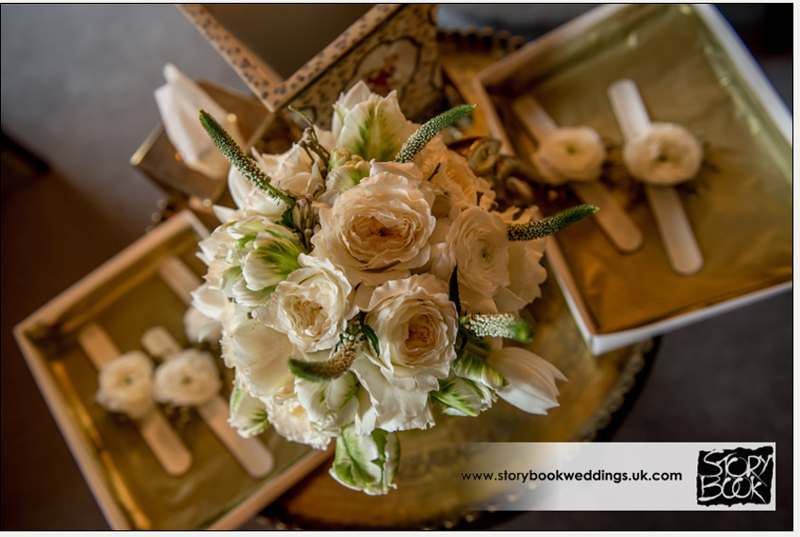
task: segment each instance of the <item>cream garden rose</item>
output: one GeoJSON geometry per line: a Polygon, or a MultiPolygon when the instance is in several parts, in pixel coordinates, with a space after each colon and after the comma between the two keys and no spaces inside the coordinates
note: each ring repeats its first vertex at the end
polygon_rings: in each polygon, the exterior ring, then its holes
{"type": "Polygon", "coordinates": [[[320,257],[314,257],[300,254],[299,260],[300,268],[292,272],[287,279],[278,284],[269,301],[266,305],[255,312],[255,317],[265,325],[285,334],[298,350],[304,353],[311,353],[330,348],[336,344],[340,333],[345,330],[348,320],[358,313],[358,309],[353,302],[353,289],[344,274],[333,265],[330,260],[320,257]]]}
{"type": "Polygon", "coordinates": [[[434,197],[431,191],[420,188],[420,181],[385,171],[370,176],[354,187],[339,195],[332,207],[319,209],[321,229],[313,238],[312,243],[319,251],[319,255],[329,258],[332,262],[342,268],[350,282],[355,285],[363,282],[372,285],[378,285],[387,281],[408,276],[411,270],[421,267],[429,260],[431,246],[429,242],[437,221],[430,212],[434,197]]]}
{"type": "Polygon", "coordinates": [[[424,274],[388,282],[377,288],[372,295],[365,322],[376,331],[380,345],[379,353],[373,360],[390,383],[403,389],[429,391],[438,387],[438,379],[446,378],[451,364],[456,356],[454,348],[457,332],[457,315],[454,304],[449,300],[447,286],[443,281],[429,274],[424,274]]]}

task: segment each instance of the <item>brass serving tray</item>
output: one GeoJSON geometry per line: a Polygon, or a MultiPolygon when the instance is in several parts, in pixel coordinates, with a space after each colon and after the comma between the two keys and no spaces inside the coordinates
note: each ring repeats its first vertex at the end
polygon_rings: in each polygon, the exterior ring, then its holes
{"type": "Polygon", "coordinates": [[[520,492],[508,483],[480,488],[476,495],[475,487],[465,487],[461,479],[461,472],[473,471],[468,452],[470,442],[568,442],[592,441],[612,420],[612,416],[622,405],[640,375],[644,374],[654,358],[654,341],[649,341],[595,357],[587,347],[556,283],[550,276],[543,286],[543,294],[526,311],[535,321],[536,334],[529,348],[558,367],[569,380],[560,384],[559,406],[544,416],[530,415],[499,400],[493,407],[475,418],[435,415],[437,425],[429,430],[400,432],[401,458],[395,489],[383,496],[372,497],[342,487],[328,475],[329,464],[324,464],[260,514],[277,528],[382,530],[449,528],[474,521],[487,512],[511,507],[520,492]]]}

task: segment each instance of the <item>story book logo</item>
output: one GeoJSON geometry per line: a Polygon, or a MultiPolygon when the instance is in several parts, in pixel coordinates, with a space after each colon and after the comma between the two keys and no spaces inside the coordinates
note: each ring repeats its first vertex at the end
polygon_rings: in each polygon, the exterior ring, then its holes
{"type": "Polygon", "coordinates": [[[765,446],[753,449],[742,448],[699,451],[697,470],[697,505],[722,505],[731,506],[743,504],[769,505],[772,501],[772,494],[775,464],[774,446],[765,446]]]}

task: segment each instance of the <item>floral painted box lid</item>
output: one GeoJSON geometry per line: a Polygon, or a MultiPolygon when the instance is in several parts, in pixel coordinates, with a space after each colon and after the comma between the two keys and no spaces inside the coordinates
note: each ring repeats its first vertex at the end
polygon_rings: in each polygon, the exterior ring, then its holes
{"type": "Polygon", "coordinates": [[[430,110],[438,106],[443,82],[439,65],[435,22],[436,6],[431,4],[319,4],[294,5],[183,4],[178,7],[242,78],[265,106],[273,112],[289,105],[303,112],[316,123],[326,128],[330,124],[332,105],[341,94],[363,79],[377,93],[384,95],[395,89],[398,93],[401,106],[412,119],[430,116],[430,110]]]}

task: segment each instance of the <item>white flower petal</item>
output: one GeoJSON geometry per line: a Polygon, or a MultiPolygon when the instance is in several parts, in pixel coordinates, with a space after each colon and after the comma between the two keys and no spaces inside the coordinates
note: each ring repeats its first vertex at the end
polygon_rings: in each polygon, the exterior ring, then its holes
{"type": "Polygon", "coordinates": [[[560,371],[551,364],[528,350],[517,347],[509,347],[490,353],[488,360],[489,364],[497,370],[509,383],[506,387],[499,391],[498,395],[511,404],[527,412],[534,414],[546,414],[547,409],[558,406],[556,398],[558,393],[555,380],[567,380],[560,371]]]}

